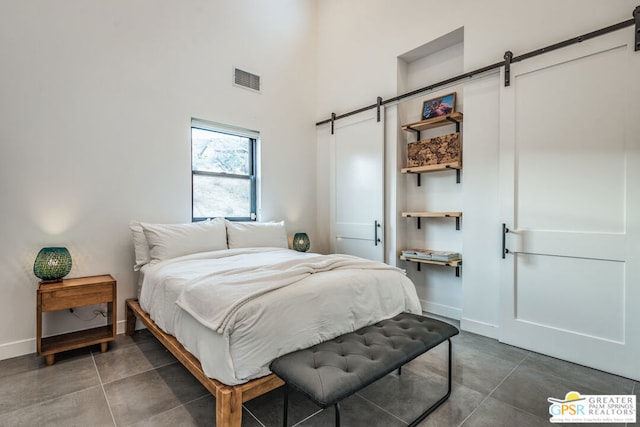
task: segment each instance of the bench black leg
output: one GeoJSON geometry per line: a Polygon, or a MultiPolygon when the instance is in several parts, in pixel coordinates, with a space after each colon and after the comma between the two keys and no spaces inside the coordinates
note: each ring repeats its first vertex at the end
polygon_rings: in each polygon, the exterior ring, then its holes
{"type": "Polygon", "coordinates": [[[340,427],[340,409],[339,402],[334,405],[335,407],[335,427],[340,427]]]}
{"type": "Polygon", "coordinates": [[[288,387],[286,383],[285,382],[284,389],[284,399],[283,420],[283,427],[287,427],[288,419],[288,387]]]}
{"type": "Polygon", "coordinates": [[[452,347],[450,339],[448,339],[449,352],[448,361],[448,386],[447,393],[435,403],[413,421],[409,425],[409,427],[415,427],[430,414],[441,405],[450,397],[452,388],[452,347]]]}

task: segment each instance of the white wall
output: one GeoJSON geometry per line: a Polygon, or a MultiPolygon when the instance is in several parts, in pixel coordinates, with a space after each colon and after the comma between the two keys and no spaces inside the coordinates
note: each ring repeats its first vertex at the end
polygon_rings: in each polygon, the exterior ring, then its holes
{"type": "MultiPolygon", "coordinates": [[[[324,0],[318,3],[318,76],[317,121],[327,119],[332,111],[338,114],[375,103],[377,95],[387,99],[400,94],[403,80],[399,73],[408,71],[397,63],[399,56],[455,30],[464,27],[464,71],[470,71],[503,60],[504,51],[510,50],[516,55],[613,24],[630,19],[637,2],[629,0],[616,0],[605,2],[594,0],[515,2],[504,0],[443,2],[419,0],[401,0],[394,2],[379,0],[324,0]]],[[[462,271],[462,328],[496,337],[499,304],[498,269],[500,260],[497,169],[498,165],[498,144],[499,82],[497,74],[467,81],[464,85],[464,158],[462,206],[463,213],[462,232],[464,263],[462,271]]],[[[397,168],[402,156],[391,155],[388,169],[397,168]]],[[[401,184],[393,182],[393,171],[386,170],[386,175],[392,190],[401,184]]],[[[319,155],[318,174],[327,167],[319,155]]],[[[396,202],[401,198],[391,190],[386,194],[396,202]]],[[[387,124],[390,114],[397,114],[398,106],[387,110],[387,124]]],[[[320,234],[327,231],[328,225],[323,223],[318,225],[320,234]]],[[[395,130],[386,129],[387,136],[394,134],[395,130]]],[[[319,195],[325,190],[319,182],[319,195]]],[[[395,154],[395,146],[386,150],[395,154]]]]}
{"type": "Polygon", "coordinates": [[[562,1],[544,0],[536,2],[516,2],[501,0],[443,2],[434,0],[400,0],[393,2],[382,0],[324,0],[318,2],[318,120],[329,118],[331,112],[341,113],[365,105],[374,104],[377,96],[388,98],[396,95],[396,57],[463,26],[465,33],[465,70],[470,70],[503,60],[504,51],[510,50],[516,55],[600,28],[630,19],[637,2],[633,0],[566,0],[562,1]]]}
{"type": "MultiPolygon", "coordinates": [[[[72,253],[74,266],[69,277],[110,273],[118,280],[118,319],[124,319],[124,299],[136,296],[132,246],[127,222],[132,219],[154,222],[188,222],[191,217],[190,150],[189,128],[191,116],[260,131],[261,137],[261,220],[286,220],[289,233],[306,230],[313,241],[316,235],[315,48],[315,4],[312,0],[241,1],[123,1],[71,0],[63,2],[14,0],[0,4],[0,184],[0,271],[2,295],[0,299],[0,359],[35,351],[35,291],[38,283],[31,270],[37,250],[48,245],[66,245],[72,253]],[[262,76],[261,95],[231,85],[233,65],[262,76]]],[[[48,320],[45,332],[83,328],[86,324],[65,311],[48,320]]]]}

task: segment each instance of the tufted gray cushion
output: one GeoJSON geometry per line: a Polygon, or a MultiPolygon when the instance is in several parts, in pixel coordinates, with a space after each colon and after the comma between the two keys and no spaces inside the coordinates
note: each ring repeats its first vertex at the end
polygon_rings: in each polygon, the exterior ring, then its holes
{"type": "Polygon", "coordinates": [[[338,337],[323,343],[279,357],[272,362],[270,369],[289,385],[305,394],[323,408],[336,403],[377,380],[460,332],[452,325],[437,320],[409,313],[401,313],[395,317],[338,337]]]}

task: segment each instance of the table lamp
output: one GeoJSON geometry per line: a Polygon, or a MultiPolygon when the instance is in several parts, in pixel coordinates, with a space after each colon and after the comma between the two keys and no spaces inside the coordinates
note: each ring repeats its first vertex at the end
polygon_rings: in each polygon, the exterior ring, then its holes
{"type": "Polygon", "coordinates": [[[45,247],[40,250],[35,260],[33,269],[35,276],[41,279],[41,283],[45,283],[58,282],[70,272],[72,265],[72,258],[67,248],[61,247],[45,247]]]}
{"type": "Polygon", "coordinates": [[[310,240],[307,234],[303,232],[295,233],[293,240],[293,249],[300,252],[307,252],[310,248],[310,240]]]}

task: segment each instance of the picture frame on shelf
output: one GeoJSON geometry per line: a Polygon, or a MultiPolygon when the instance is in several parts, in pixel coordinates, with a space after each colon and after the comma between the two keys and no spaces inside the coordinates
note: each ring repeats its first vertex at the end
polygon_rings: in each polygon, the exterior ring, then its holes
{"type": "Polygon", "coordinates": [[[456,91],[442,96],[424,101],[422,107],[422,121],[436,117],[443,116],[455,112],[456,91]]]}

